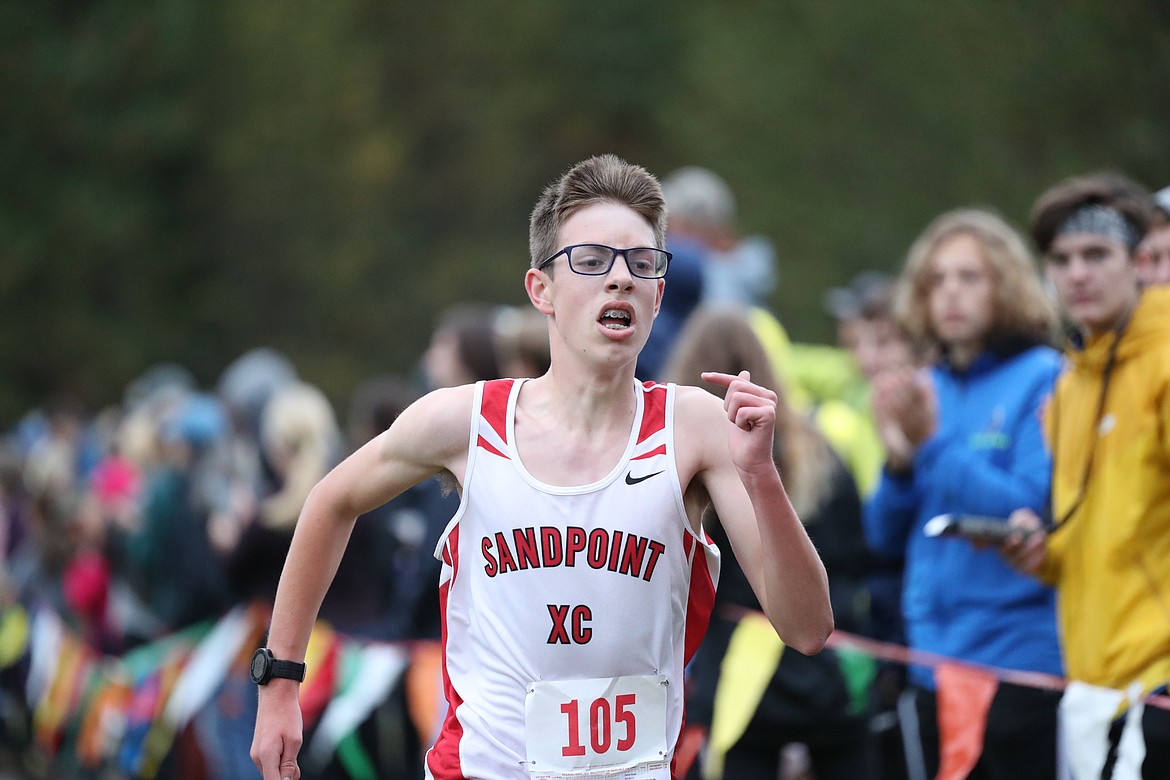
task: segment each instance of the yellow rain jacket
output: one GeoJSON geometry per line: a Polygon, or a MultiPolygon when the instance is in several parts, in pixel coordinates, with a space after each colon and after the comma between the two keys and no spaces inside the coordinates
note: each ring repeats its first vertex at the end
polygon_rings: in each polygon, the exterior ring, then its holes
{"type": "Polygon", "coordinates": [[[1054,450],[1053,515],[1061,525],[1049,535],[1043,578],[1059,588],[1059,615],[1068,677],[1072,679],[1119,690],[1140,679],[1146,692],[1170,681],[1170,286],[1145,290],[1119,343],[1103,410],[1096,416],[1104,375],[1114,337],[1112,333],[1091,340],[1083,350],[1069,354],[1071,364],[1062,376],[1047,411],[1048,433],[1054,450]]]}

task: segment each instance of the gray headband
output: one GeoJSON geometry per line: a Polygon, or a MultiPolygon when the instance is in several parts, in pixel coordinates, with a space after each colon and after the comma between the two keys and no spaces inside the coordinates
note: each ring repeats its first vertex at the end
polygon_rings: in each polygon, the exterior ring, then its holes
{"type": "Polygon", "coordinates": [[[1087,204],[1076,211],[1056,230],[1055,237],[1059,237],[1072,234],[1095,234],[1125,245],[1131,252],[1135,249],[1142,237],[1139,231],[1114,208],[1097,204],[1087,204]]]}

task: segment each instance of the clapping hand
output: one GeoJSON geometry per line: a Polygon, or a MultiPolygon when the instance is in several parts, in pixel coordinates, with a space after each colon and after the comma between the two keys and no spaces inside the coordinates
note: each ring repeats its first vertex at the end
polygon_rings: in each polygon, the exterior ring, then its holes
{"type": "Polygon", "coordinates": [[[912,464],[917,450],[937,429],[937,401],[933,387],[928,377],[909,368],[900,368],[881,373],[874,379],[872,402],[875,422],[879,435],[886,450],[889,464],[896,469],[908,469],[912,464]]]}

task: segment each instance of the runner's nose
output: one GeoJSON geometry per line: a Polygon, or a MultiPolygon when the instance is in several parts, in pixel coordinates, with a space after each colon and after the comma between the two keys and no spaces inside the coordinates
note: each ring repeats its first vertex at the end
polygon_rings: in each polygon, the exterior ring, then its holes
{"type": "Polygon", "coordinates": [[[610,289],[628,289],[632,287],[634,282],[634,278],[628,266],[628,259],[625,253],[618,253],[614,260],[606,277],[606,286],[610,289]]]}

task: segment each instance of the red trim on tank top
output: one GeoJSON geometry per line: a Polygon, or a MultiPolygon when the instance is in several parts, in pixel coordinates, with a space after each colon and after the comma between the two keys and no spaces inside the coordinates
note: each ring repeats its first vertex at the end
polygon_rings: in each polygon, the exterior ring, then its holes
{"type": "MultiPolygon", "coordinates": [[[[646,381],[642,386],[644,404],[643,409],[643,414],[637,440],[639,444],[665,428],[667,392],[666,386],[646,381]]],[[[641,457],[648,457],[648,455],[642,455],[641,457]]]]}
{"type": "Polygon", "coordinates": [[[426,766],[435,780],[467,780],[461,769],[459,748],[463,735],[463,728],[457,717],[457,709],[464,702],[451,681],[447,666],[448,620],[448,599],[450,589],[458,576],[458,543],[459,527],[457,523],[452,529],[444,550],[444,561],[453,567],[451,577],[439,587],[441,623],[441,666],[444,694],[447,704],[447,712],[439,735],[434,745],[426,754],[426,766]]]}

